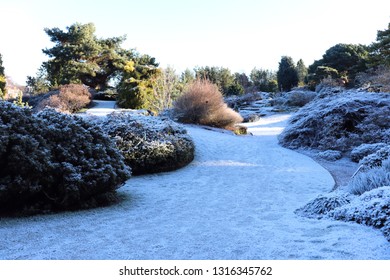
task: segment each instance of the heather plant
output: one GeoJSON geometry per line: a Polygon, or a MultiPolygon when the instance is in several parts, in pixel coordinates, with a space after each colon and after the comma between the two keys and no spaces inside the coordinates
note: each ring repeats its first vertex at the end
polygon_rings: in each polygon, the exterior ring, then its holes
{"type": "Polygon", "coordinates": [[[232,128],[234,125],[243,121],[242,117],[236,112],[228,107],[223,98],[222,94],[216,85],[206,80],[197,79],[197,80],[190,84],[184,92],[176,101],[174,105],[174,113],[179,122],[205,125],[222,128],[232,128]]]}
{"type": "Polygon", "coordinates": [[[123,184],[130,176],[130,170],[124,163],[123,158],[113,142],[98,127],[94,126],[75,116],[61,114],[51,110],[46,110],[34,115],[30,109],[20,108],[10,103],[0,102],[0,214],[7,214],[16,213],[31,214],[54,211],[72,210],[104,204],[114,197],[115,190],[123,184]]]}
{"type": "Polygon", "coordinates": [[[371,168],[380,167],[384,161],[390,158],[390,145],[385,145],[372,153],[366,156],[359,161],[362,170],[367,170],[371,168]]]}
{"type": "Polygon", "coordinates": [[[358,162],[368,155],[375,153],[382,148],[386,147],[388,145],[384,143],[374,143],[372,144],[363,144],[357,147],[352,150],[350,156],[352,161],[357,162],[358,162]]]}
{"type": "Polygon", "coordinates": [[[295,114],[291,118],[288,125],[279,138],[281,144],[286,147],[293,148],[309,147],[310,148],[317,148],[321,150],[336,150],[344,152],[350,151],[354,148],[364,143],[371,143],[388,142],[390,133],[390,94],[384,93],[375,93],[351,91],[347,91],[334,95],[328,95],[322,98],[317,98],[302,108],[295,114]]]}
{"type": "Polygon", "coordinates": [[[102,120],[97,118],[96,122],[108,135],[114,139],[118,148],[122,153],[125,159],[125,163],[131,167],[133,175],[171,171],[183,167],[188,164],[193,160],[195,147],[191,139],[184,128],[177,124],[169,120],[164,120],[155,117],[130,114],[125,112],[119,113],[112,113],[102,120]]]}
{"type": "Polygon", "coordinates": [[[366,192],[360,196],[351,201],[351,203],[336,208],[329,212],[328,216],[334,219],[339,220],[357,223],[381,229],[381,230],[389,242],[390,240],[390,185],[386,185],[366,192]]]}

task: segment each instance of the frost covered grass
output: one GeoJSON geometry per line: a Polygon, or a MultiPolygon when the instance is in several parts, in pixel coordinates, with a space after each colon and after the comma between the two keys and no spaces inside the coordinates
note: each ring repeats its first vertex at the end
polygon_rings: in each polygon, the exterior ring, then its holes
{"type": "Polygon", "coordinates": [[[355,194],[360,195],[368,191],[384,186],[390,185],[390,158],[384,161],[383,161],[381,166],[378,166],[359,173],[354,177],[353,177],[348,185],[349,192],[355,194]]]}
{"type": "Polygon", "coordinates": [[[346,221],[351,221],[381,229],[386,238],[390,241],[390,215],[389,211],[390,207],[390,158],[383,161],[382,165],[374,167],[359,173],[351,179],[348,185],[341,188],[344,190],[339,190],[319,196],[315,199],[310,201],[303,207],[296,210],[296,214],[311,218],[329,218],[346,221]]]}
{"type": "Polygon", "coordinates": [[[149,116],[138,115],[124,112],[115,112],[108,115],[104,118],[95,118],[96,124],[100,126],[104,132],[114,139],[118,148],[124,156],[126,164],[131,167],[133,175],[172,171],[185,166],[191,162],[194,157],[195,147],[192,140],[188,135],[186,130],[180,125],[171,121],[149,116]]]}
{"type": "Polygon", "coordinates": [[[32,214],[51,211],[70,210],[100,205],[113,197],[114,191],[124,183],[130,176],[130,170],[124,163],[124,159],[111,140],[97,127],[89,124],[80,118],[55,112],[54,110],[45,110],[37,114],[33,114],[30,109],[20,108],[5,102],[0,102],[0,214],[16,212],[26,214],[32,214]]]}
{"type": "Polygon", "coordinates": [[[354,148],[362,144],[381,143],[390,143],[390,93],[376,93],[352,91],[347,91],[336,94],[327,95],[322,98],[317,98],[302,108],[295,114],[292,117],[289,124],[279,138],[281,145],[286,147],[295,149],[304,147],[315,148],[322,150],[338,150],[343,152],[350,151],[354,148]]]}

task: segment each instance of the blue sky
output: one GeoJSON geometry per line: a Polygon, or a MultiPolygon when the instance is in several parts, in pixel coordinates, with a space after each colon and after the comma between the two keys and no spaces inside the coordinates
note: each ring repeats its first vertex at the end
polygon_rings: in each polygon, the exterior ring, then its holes
{"type": "Polygon", "coordinates": [[[42,29],[56,27],[63,29],[76,22],[84,23],[93,22],[96,26],[98,37],[109,37],[127,35],[127,40],[123,46],[127,48],[136,48],[139,52],[149,54],[155,57],[162,67],[173,66],[179,73],[187,68],[191,69],[197,66],[221,66],[230,68],[234,72],[248,72],[255,67],[276,70],[282,55],[291,56],[296,61],[302,58],[307,66],[319,59],[326,50],[337,43],[369,44],[375,40],[377,31],[385,29],[390,21],[390,0],[353,1],[333,0],[298,0],[294,1],[282,0],[191,0],[187,1],[169,0],[162,1],[152,0],[105,0],[68,0],[64,1],[46,0],[0,0],[1,11],[0,20],[1,31],[0,42],[0,52],[3,56],[6,73],[19,83],[24,84],[27,75],[34,76],[42,61],[47,60],[41,50],[52,45],[42,29]]]}

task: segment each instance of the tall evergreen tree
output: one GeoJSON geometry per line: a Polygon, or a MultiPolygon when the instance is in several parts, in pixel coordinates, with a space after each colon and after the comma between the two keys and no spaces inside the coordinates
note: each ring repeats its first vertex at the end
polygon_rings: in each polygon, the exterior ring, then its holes
{"type": "Polygon", "coordinates": [[[297,63],[297,67],[296,67],[298,78],[298,85],[302,86],[303,84],[304,86],[308,73],[308,69],[305,65],[302,59],[300,59],[297,63]]]}
{"type": "Polygon", "coordinates": [[[385,30],[379,30],[377,33],[376,43],[375,41],[370,47],[371,55],[370,53],[371,63],[373,66],[382,65],[390,66],[390,22],[387,29],[385,30]]]}
{"type": "Polygon", "coordinates": [[[295,64],[292,58],[288,56],[283,56],[281,59],[277,73],[278,87],[280,91],[289,91],[294,87],[298,85],[298,77],[297,70],[295,66],[295,64]]]}
{"type": "Polygon", "coordinates": [[[316,77],[319,67],[326,67],[326,69],[331,69],[333,73],[338,73],[338,78],[342,78],[346,82],[353,81],[357,73],[365,71],[367,69],[368,57],[368,48],[362,45],[346,44],[337,44],[326,51],[321,60],[316,60],[313,64],[309,66],[309,72],[314,80],[319,80],[319,77],[316,77]]]}
{"type": "Polygon", "coordinates": [[[119,46],[125,41],[125,36],[102,39],[97,38],[95,34],[95,27],[93,23],[85,24],[75,23],[69,27],[64,31],[58,28],[45,29],[45,31],[55,45],[51,48],[42,50],[49,57],[49,61],[42,63],[47,73],[48,79],[52,86],[72,83],[82,83],[96,89],[102,89],[106,87],[110,79],[115,77],[123,68],[126,62],[132,58],[132,52],[124,50],[119,46]]]}
{"type": "Polygon", "coordinates": [[[4,99],[6,92],[6,79],[4,71],[2,56],[0,53],[0,100],[3,99],[4,99]]]}

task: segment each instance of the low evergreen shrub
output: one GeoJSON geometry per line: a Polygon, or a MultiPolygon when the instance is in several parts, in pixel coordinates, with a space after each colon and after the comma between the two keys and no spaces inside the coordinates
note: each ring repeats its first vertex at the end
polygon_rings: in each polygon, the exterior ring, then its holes
{"type": "Polygon", "coordinates": [[[169,120],[164,120],[155,117],[138,115],[123,112],[109,114],[106,118],[96,120],[97,124],[111,137],[115,140],[117,146],[124,156],[126,164],[131,167],[133,175],[172,171],[185,166],[191,162],[194,157],[195,147],[193,142],[183,127],[169,120]]]}
{"type": "Polygon", "coordinates": [[[20,108],[10,103],[0,101],[0,213],[7,214],[15,212],[29,214],[51,211],[71,210],[95,206],[105,202],[105,198],[111,198],[114,191],[122,185],[130,176],[130,170],[124,163],[123,155],[116,149],[114,142],[97,127],[86,122],[80,118],[59,113],[53,110],[46,110],[34,115],[30,109],[20,108]]]}

